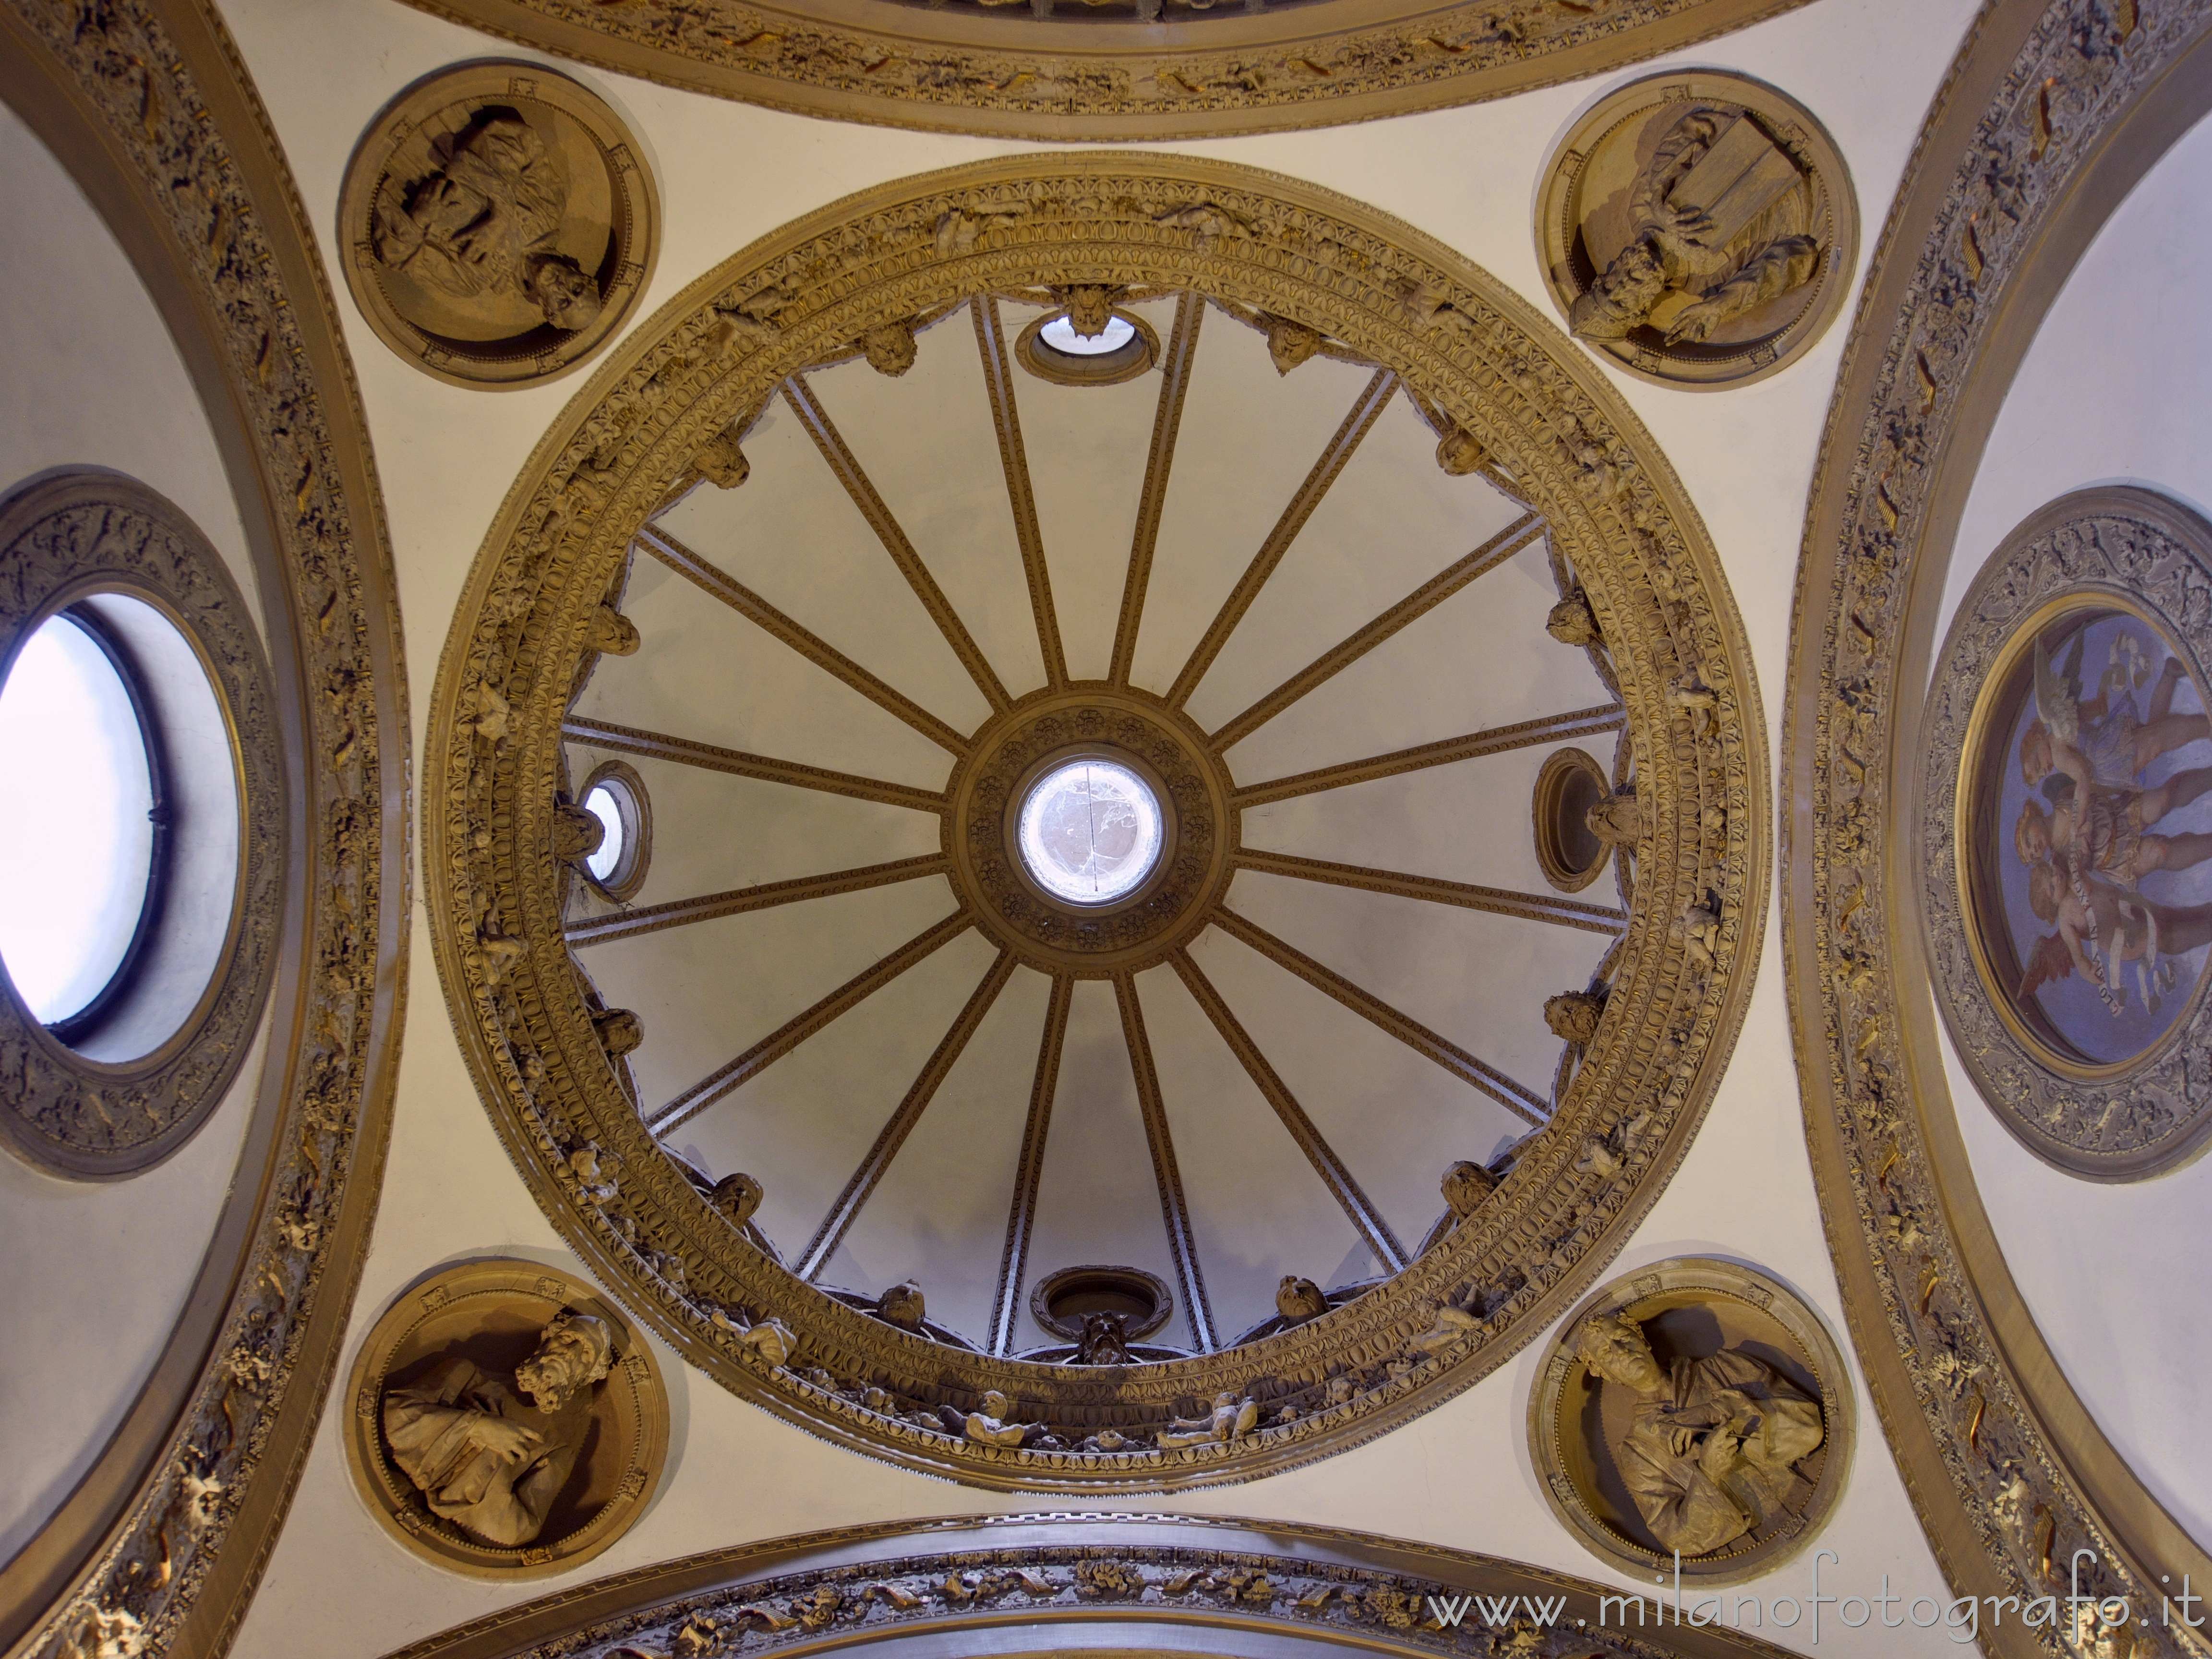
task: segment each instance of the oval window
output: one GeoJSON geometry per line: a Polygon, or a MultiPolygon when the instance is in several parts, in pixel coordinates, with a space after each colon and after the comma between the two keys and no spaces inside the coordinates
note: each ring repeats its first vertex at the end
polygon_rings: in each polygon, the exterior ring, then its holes
{"type": "Polygon", "coordinates": [[[1041,339],[1051,349],[1066,354],[1082,356],[1102,356],[1121,349],[1136,336],[1134,324],[1125,317],[1109,314],[1101,333],[1087,337],[1079,333],[1071,318],[1063,313],[1046,322],[1040,331],[1041,339]]]}
{"type": "Polygon", "coordinates": [[[602,827],[601,842],[584,860],[584,868],[592,883],[606,896],[619,901],[631,898],[643,884],[650,836],[650,819],[643,783],[632,769],[617,763],[608,763],[586,779],[580,805],[602,827]]]}
{"type": "Polygon", "coordinates": [[[121,988],[158,902],[164,837],[158,750],[128,656],[91,616],[79,611],[49,617],[25,641],[0,690],[0,771],[9,779],[15,807],[0,815],[0,860],[25,875],[0,913],[0,959],[32,1016],[64,1038],[88,1025],[121,988]]]}

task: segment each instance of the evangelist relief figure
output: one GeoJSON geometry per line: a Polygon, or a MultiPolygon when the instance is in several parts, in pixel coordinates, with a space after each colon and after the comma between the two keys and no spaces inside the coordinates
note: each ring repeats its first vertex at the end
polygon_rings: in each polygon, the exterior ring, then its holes
{"type": "Polygon", "coordinates": [[[456,1355],[441,1358],[418,1381],[387,1391],[381,1407],[385,1437],[396,1464],[425,1495],[431,1511],[496,1547],[518,1547],[536,1540],[556,1498],[571,1475],[590,1425],[593,1394],[612,1368],[611,1334],[604,1320],[563,1310],[544,1328],[536,1350],[506,1378],[456,1355]]]}
{"type": "Polygon", "coordinates": [[[433,146],[435,169],[410,181],[386,179],[376,203],[373,245],[377,259],[452,301],[465,302],[488,295],[522,298],[537,307],[550,325],[571,332],[589,326],[602,304],[596,282],[573,258],[555,250],[568,196],[568,182],[560,160],[524,120],[486,112],[459,132],[441,138],[433,146]]]}
{"type": "Polygon", "coordinates": [[[1626,1433],[1611,1450],[1645,1525],[1662,1547],[1689,1558],[1710,1554],[1789,1512],[1788,1500],[1805,1479],[1794,1466],[1820,1447],[1826,1436],[1821,1406],[1772,1367],[1740,1349],[1724,1349],[1704,1359],[1676,1359],[1669,1369],[1660,1366],[1638,1321],[1624,1312],[1586,1320],[1577,1334],[1577,1352],[1592,1371],[1638,1395],[1626,1433]]]}
{"type": "Polygon", "coordinates": [[[1680,116],[1631,187],[1631,239],[1571,309],[1572,332],[1592,340],[1620,340],[1644,325],[1660,331],[1668,344],[1703,343],[1729,321],[1807,284],[1817,270],[1821,249],[1810,228],[1811,195],[1798,166],[1747,116],[1698,106],[1680,116]]]}

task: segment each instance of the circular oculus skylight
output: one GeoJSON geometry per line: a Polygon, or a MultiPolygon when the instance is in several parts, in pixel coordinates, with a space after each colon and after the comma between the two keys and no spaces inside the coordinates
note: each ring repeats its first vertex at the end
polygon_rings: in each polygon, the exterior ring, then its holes
{"type": "Polygon", "coordinates": [[[1105,356],[1122,349],[1135,337],[1135,325],[1123,317],[1109,315],[1103,332],[1089,337],[1078,333],[1071,319],[1064,314],[1047,321],[1039,331],[1039,338],[1052,349],[1068,355],[1085,356],[1105,356]]]}
{"type": "Polygon", "coordinates": [[[1163,847],[1163,814],[1152,787],[1131,769],[1110,761],[1088,758],[1069,762],[1046,773],[1034,783],[1022,805],[1017,836],[1022,860],[1031,878],[1054,896],[1077,905],[1104,905],[1122,898],[1142,884],[1158,864],[1163,847]]]}
{"type": "Polygon", "coordinates": [[[153,780],[145,737],[129,690],[111,657],[82,626],[64,615],[48,618],[25,641],[0,692],[0,768],[12,782],[16,810],[0,815],[0,857],[23,876],[0,918],[0,957],[33,1018],[48,1025],[77,1013],[97,998],[120,969],[137,932],[153,873],[153,780]]]}

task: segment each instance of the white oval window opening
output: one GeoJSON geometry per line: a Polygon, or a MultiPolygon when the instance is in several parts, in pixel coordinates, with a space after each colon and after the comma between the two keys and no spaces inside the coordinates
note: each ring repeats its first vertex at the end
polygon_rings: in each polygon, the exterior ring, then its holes
{"type": "Polygon", "coordinates": [[[624,834],[620,804],[611,788],[603,783],[590,789],[584,801],[585,809],[601,823],[604,833],[599,847],[586,859],[586,867],[595,879],[605,883],[622,865],[624,847],[624,834]]]}
{"type": "Polygon", "coordinates": [[[1109,903],[1127,895],[1144,883],[1159,860],[1164,839],[1160,804],[1150,786],[1132,769],[1106,760],[1085,759],[1068,763],[1048,772],[1035,783],[1023,804],[1018,830],[1019,849],[1028,872],[1046,890],[1067,902],[1085,905],[1109,903]]]}
{"type": "Polygon", "coordinates": [[[1133,323],[1124,318],[1109,314],[1103,333],[1087,337],[1078,333],[1071,319],[1063,313],[1042,325],[1038,337],[1049,348],[1065,354],[1084,356],[1103,356],[1118,350],[1130,342],[1136,331],[1133,323]]]}
{"type": "Polygon", "coordinates": [[[13,805],[0,815],[0,866],[17,873],[0,915],[0,960],[33,1018],[48,1025],[78,1013],[100,995],[123,965],[138,931],[154,871],[153,781],[146,737],[120,672],[89,632],[64,615],[46,620],[25,641],[0,690],[0,775],[8,778],[13,805]]]}

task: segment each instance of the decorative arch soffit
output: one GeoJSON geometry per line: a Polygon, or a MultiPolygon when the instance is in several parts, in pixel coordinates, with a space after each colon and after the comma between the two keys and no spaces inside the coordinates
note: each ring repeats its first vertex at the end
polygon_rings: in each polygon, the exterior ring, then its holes
{"type": "Polygon", "coordinates": [[[49,1659],[88,1652],[210,1654],[226,1647],[274,1543],[318,1424],[368,1238],[386,1141],[405,972],[406,713],[397,606],[380,497],[349,360],[308,221],[266,116],[212,0],[112,0],[89,9],[12,0],[0,6],[0,94],[70,171],[135,265],[196,383],[240,509],[266,627],[288,788],[289,845],[269,1018],[277,1037],[251,1111],[235,1182],[184,1310],[119,1429],[66,1502],[0,1574],[0,1650],[49,1659]]]}
{"type": "Polygon", "coordinates": [[[412,1644],[388,1659],[636,1659],[639,1655],[865,1651],[890,1656],[981,1652],[1242,1655],[1375,1653],[1391,1655],[1591,1652],[1602,1619],[1603,1652],[1624,1659],[1764,1659],[1786,1650],[1717,1623],[1679,1621],[1606,1585],[1496,1558],[1352,1532],[1273,1522],[1158,1516],[1014,1516],[893,1522],[794,1536],[703,1554],[577,1586],[412,1644]],[[1460,1612],[1455,1626],[1438,1625],[1430,1598],[1460,1612]]]}
{"type": "MultiPolygon", "coordinates": [[[[2138,1612],[2135,1652],[2203,1651],[2149,1615],[2170,1580],[2212,1578],[2212,1559],[2166,1513],[2100,1432],[2037,1329],[1983,1213],[1948,1086],[1930,984],[1923,860],[1951,854],[1916,840],[1917,758],[1931,738],[1938,698],[1924,694],[1952,544],[1986,442],[2018,367],[2075,263],[2130,187],[2212,105],[2212,13],[2178,0],[1991,0],[1977,20],[1924,127],[1867,286],[1838,385],[1808,512],[1794,632],[1785,738],[1784,934],[1808,1144],[1854,1341],[1913,1500],[1954,1589],[1978,1595],[2064,1595],[2074,1553],[2082,1548],[2081,1593],[2126,1596],[2138,1612]]],[[[2030,1634],[2011,1625],[1983,1638],[1999,1653],[2042,1652],[2030,1634]]]]}
{"type": "Polygon", "coordinates": [[[580,62],[684,88],[819,116],[901,126],[1060,142],[1161,140],[1328,125],[1493,99],[1592,76],[1697,44],[1805,4],[1806,0],[1614,0],[1592,6],[1565,0],[1493,0],[1454,4],[1429,0],[1326,0],[1213,8],[1213,0],[1089,0],[1054,13],[1053,0],[952,0],[952,4],[861,0],[830,15],[802,0],[661,0],[611,6],[600,0],[410,0],[421,9],[580,62]]]}
{"type": "MultiPolygon", "coordinates": [[[[426,854],[439,962],[483,1099],[543,1208],[605,1280],[682,1353],[737,1393],[823,1437],[928,1473],[1006,1490],[1154,1490],[1249,1479],[1357,1444],[1466,1389],[1543,1329],[1592,1283],[1687,1149],[1741,1024],[1765,902],[1767,793],[1760,716],[1742,631],[1701,526],[1663,457],[1594,367],[1530,307],[1451,251],[1359,204],[1282,176],[1182,157],[1103,154],[1008,158],[907,179],[839,203],[759,242],[689,288],[605,367],[539,445],[480,552],[442,661],[426,765],[426,854]],[[1495,1194],[1388,1283],[1291,1331],[1197,1357],[1103,1370],[1000,1358],[911,1335],[817,1291],[746,1240],[663,1152],[611,1063],[567,942],[553,846],[564,719],[599,606],[645,520],[694,470],[693,457],[791,375],[876,328],[977,295],[1043,283],[1192,290],[1319,330],[1474,437],[1548,525],[1554,551],[1577,572],[1612,654],[1644,820],[1634,901],[1610,964],[1611,992],[1571,1086],[1495,1194]],[[1115,1455],[985,1445],[912,1420],[942,1406],[972,1412],[995,1389],[1019,1417],[1089,1433],[1111,1426],[1144,1442],[1115,1455]],[[1199,1446],[1149,1444],[1178,1408],[1227,1389],[1297,1419],[1199,1446]],[[571,1162],[586,1142],[619,1156],[619,1182],[571,1162]],[[796,1334],[794,1352],[760,1340],[770,1319],[796,1334]]],[[[1097,969],[1132,1000],[1138,960],[1097,969]]],[[[1200,919],[1244,926],[1218,904],[1200,919]]]]}

